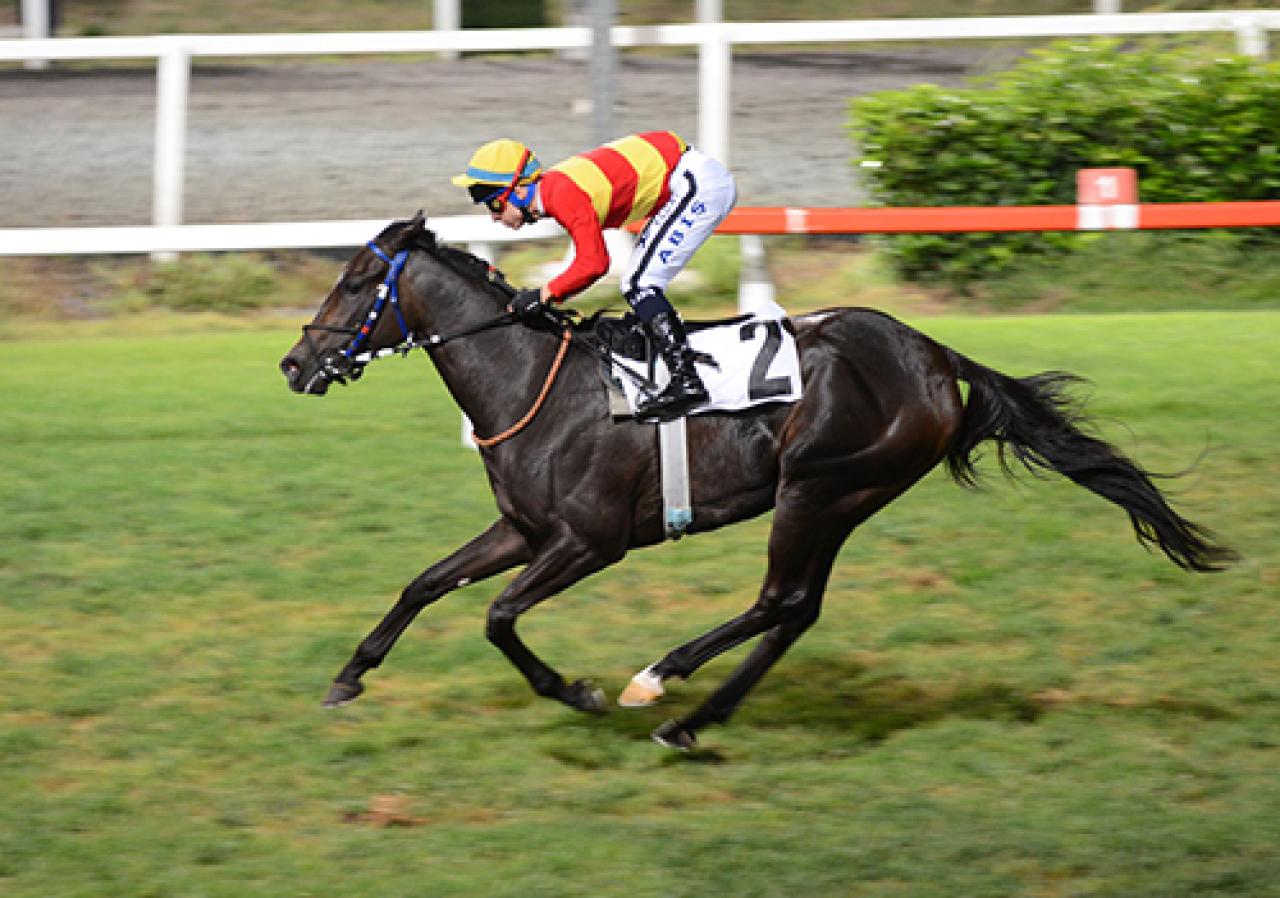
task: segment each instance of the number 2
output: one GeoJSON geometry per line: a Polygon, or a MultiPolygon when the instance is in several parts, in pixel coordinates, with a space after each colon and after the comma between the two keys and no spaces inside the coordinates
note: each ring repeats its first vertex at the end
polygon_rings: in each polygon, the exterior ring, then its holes
{"type": "Polygon", "coordinates": [[[792,392],[791,379],[787,376],[768,378],[768,371],[777,355],[782,343],[781,324],[777,321],[749,321],[740,328],[740,341],[745,342],[753,341],[757,326],[763,326],[765,330],[765,339],[751,369],[749,383],[749,399],[754,402],[787,395],[792,392]]]}

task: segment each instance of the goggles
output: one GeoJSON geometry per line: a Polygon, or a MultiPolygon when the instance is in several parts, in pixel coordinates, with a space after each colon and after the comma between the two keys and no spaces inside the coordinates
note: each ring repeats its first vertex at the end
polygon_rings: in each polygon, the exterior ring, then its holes
{"type": "Polygon", "coordinates": [[[510,191],[508,187],[500,187],[495,190],[491,184],[476,184],[468,188],[473,200],[477,204],[485,206],[487,210],[493,214],[498,215],[504,210],[505,203],[510,191]]]}

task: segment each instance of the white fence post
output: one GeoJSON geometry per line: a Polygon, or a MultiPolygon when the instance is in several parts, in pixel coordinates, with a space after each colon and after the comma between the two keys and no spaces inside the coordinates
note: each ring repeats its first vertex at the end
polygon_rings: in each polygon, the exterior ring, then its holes
{"type": "Polygon", "coordinates": [[[614,86],[616,65],[616,56],[612,36],[612,29],[616,16],[614,0],[592,0],[591,18],[592,44],[589,75],[592,86],[591,105],[591,140],[598,145],[615,138],[614,125],[616,99],[614,86]]]}
{"type": "MultiPolygon", "coordinates": [[[[591,14],[588,8],[589,0],[561,0],[561,25],[568,27],[591,28],[591,14]]],[[[590,51],[589,47],[573,47],[556,50],[556,56],[562,59],[574,61],[585,61],[589,59],[590,51]]]]}
{"type": "MultiPolygon", "coordinates": [[[[185,138],[191,59],[189,48],[175,40],[167,46],[158,58],[157,83],[157,113],[154,156],[154,171],[153,224],[160,226],[175,226],[182,223],[183,210],[185,138]]],[[[169,252],[152,255],[156,260],[172,260],[175,256],[169,252]]]]}
{"type": "Polygon", "coordinates": [[[1266,59],[1269,54],[1268,32],[1256,20],[1248,19],[1239,19],[1236,23],[1237,46],[1241,54],[1266,59]]]}
{"type": "MultiPolygon", "coordinates": [[[[50,37],[51,21],[51,15],[49,6],[50,0],[21,0],[21,16],[22,34],[25,39],[45,39],[50,37]]],[[[48,68],[49,64],[48,60],[42,59],[29,59],[24,61],[24,68],[31,70],[43,70],[48,68]]]]}
{"type": "Polygon", "coordinates": [[[719,24],[705,24],[703,28],[699,51],[699,73],[698,148],[725,164],[729,164],[732,46],[719,24]]]}
{"type": "Polygon", "coordinates": [[[1094,0],[1094,13],[1100,15],[1121,14],[1121,0],[1094,0]]]}
{"type": "MultiPolygon", "coordinates": [[[[457,31],[461,29],[461,0],[433,0],[433,29],[437,31],[457,31]]],[[[457,50],[448,49],[439,51],[439,58],[446,60],[456,60],[460,55],[457,50]]]]}
{"type": "Polygon", "coordinates": [[[767,315],[776,305],[775,290],[766,266],[764,246],[762,236],[755,234],[743,234],[740,238],[740,278],[738,298],[738,311],[743,314],[760,313],[767,315]]]}

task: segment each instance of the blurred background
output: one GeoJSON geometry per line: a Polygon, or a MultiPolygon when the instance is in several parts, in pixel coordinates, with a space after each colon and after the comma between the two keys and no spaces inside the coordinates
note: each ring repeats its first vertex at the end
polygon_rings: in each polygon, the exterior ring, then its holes
{"type": "MultiPolygon", "coordinates": [[[[1138,168],[1146,201],[1253,199],[1274,190],[1274,158],[1261,157],[1240,171],[1202,165],[1212,146],[1157,148],[1177,113],[1127,73],[1113,84],[1093,79],[1055,109],[1032,111],[1017,127],[1031,135],[1047,117],[1073,114],[1066,104],[1096,103],[1090,123],[1075,126],[1083,145],[1056,149],[1028,172],[1009,121],[999,148],[968,142],[963,157],[931,186],[894,180],[898,173],[937,161],[937,147],[911,146],[902,129],[880,117],[877,134],[856,133],[868,116],[854,116],[851,101],[924,84],[957,89],[1010,70],[1031,51],[1054,43],[1051,37],[1031,40],[898,40],[879,43],[739,44],[732,47],[725,109],[709,110],[725,136],[701,134],[708,111],[698,109],[701,63],[697,47],[642,45],[608,52],[605,85],[591,49],[513,52],[192,57],[181,132],[179,186],[169,220],[198,224],[400,218],[423,207],[433,217],[470,213],[468,199],[447,181],[479,143],[505,134],[528,142],[548,164],[614,135],[652,128],[672,128],[694,142],[711,139],[737,175],[742,206],[996,205],[1074,202],[1074,170],[1089,165],[1129,164],[1138,168]],[[864,156],[860,141],[893,137],[894,170],[864,156]],[[1115,122],[1114,105],[1129,108],[1123,133],[1098,132],[1096,122],[1115,122]],[[1169,188],[1190,178],[1203,182],[1194,195],[1169,188]],[[1143,128],[1159,132],[1134,147],[1130,133],[1143,128]]],[[[157,219],[157,72],[154,60],[128,58],[9,64],[1,71],[0,228],[143,225],[157,219]]],[[[467,29],[571,25],[682,23],[708,15],[731,22],[911,17],[1084,14],[1122,10],[1114,0],[1022,4],[991,2],[956,9],[944,3],[867,4],[544,2],[312,4],[174,4],[142,2],[60,2],[51,6],[51,33],[61,37],[432,29],[435,16],[467,29]]],[[[1054,238],[1016,241],[997,265],[991,253],[901,265],[902,257],[864,256],[850,278],[908,275],[905,293],[923,301],[915,287],[922,279],[965,303],[981,292],[1000,307],[1046,300],[1002,283],[1012,260],[1038,265],[1054,238]]],[[[1240,53],[1245,39],[1228,29],[1138,39],[1143,46],[1186,50],[1205,59],[1240,53]]],[[[721,301],[734,294],[738,243],[721,239],[705,261],[721,301]]],[[[503,251],[513,276],[539,277],[562,250],[542,245],[521,255],[503,251]]],[[[52,314],[77,314],[101,292],[122,292],[96,278],[86,292],[39,304],[52,314]]],[[[791,245],[769,241],[770,275],[785,293],[791,245]]],[[[936,133],[954,117],[935,100],[921,114],[936,133]]],[[[1250,141],[1270,146],[1265,97],[1253,100],[1260,131],[1250,141]]],[[[1123,6],[1123,12],[1173,12],[1195,8],[1190,2],[1123,6]]],[[[901,123],[918,99],[903,95],[895,115],[901,123]]],[[[23,1],[4,7],[15,35],[23,1]]],[[[286,254],[278,264],[306,268],[307,255],[286,254]]],[[[1196,71],[1170,57],[1145,64],[1196,71]]],[[[1257,10],[1259,3],[1222,3],[1223,10],[1257,10]]],[[[29,263],[18,261],[13,279],[28,277],[29,263]]],[[[153,272],[145,268],[126,275],[147,280],[153,272]]],[[[1241,271],[1233,256],[1221,271],[1241,271]]],[[[116,258],[106,268],[131,267],[116,258]]]]}

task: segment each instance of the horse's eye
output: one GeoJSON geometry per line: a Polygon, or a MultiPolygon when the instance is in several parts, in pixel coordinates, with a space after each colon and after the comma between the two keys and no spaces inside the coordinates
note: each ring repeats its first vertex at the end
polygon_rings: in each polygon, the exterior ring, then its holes
{"type": "Polygon", "coordinates": [[[346,278],[343,283],[343,288],[346,293],[353,296],[362,293],[367,283],[367,278],[360,278],[346,278]]]}

